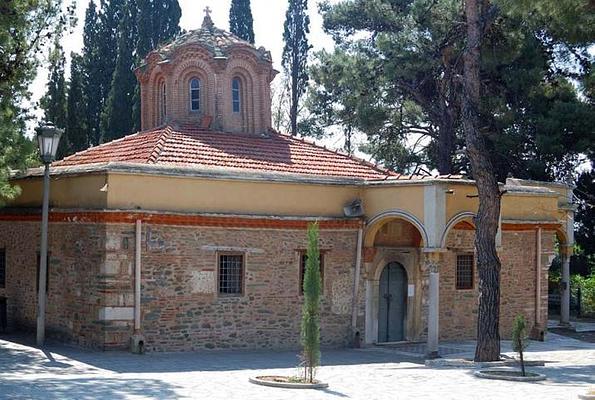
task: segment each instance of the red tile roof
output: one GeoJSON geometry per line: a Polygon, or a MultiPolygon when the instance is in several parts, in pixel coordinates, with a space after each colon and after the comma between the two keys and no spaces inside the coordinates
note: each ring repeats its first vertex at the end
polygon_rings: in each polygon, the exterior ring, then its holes
{"type": "Polygon", "coordinates": [[[115,162],[220,169],[229,169],[237,171],[268,173],[285,173],[328,178],[347,178],[367,180],[396,179],[405,179],[402,175],[388,171],[363,160],[324,148],[302,139],[277,133],[273,133],[263,136],[219,132],[199,129],[195,127],[174,128],[167,127],[134,134],[79,152],[52,164],[57,167],[115,162]]]}

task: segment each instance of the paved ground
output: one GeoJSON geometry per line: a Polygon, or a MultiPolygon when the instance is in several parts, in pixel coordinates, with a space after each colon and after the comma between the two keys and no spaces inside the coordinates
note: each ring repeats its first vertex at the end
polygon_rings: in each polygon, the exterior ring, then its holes
{"type": "MultiPolygon", "coordinates": [[[[247,382],[250,376],[265,374],[295,374],[298,360],[293,352],[211,352],[189,353],[155,353],[139,356],[126,353],[114,353],[91,352],[53,344],[42,350],[14,341],[0,340],[0,399],[147,399],[175,399],[179,398],[240,400],[309,399],[456,399],[577,399],[578,393],[584,393],[589,385],[595,385],[595,345],[556,335],[550,334],[546,343],[531,343],[527,359],[548,361],[545,367],[535,367],[530,370],[546,373],[548,380],[540,383],[519,383],[485,380],[474,377],[469,369],[425,367],[419,353],[424,346],[413,345],[355,350],[323,351],[323,365],[318,372],[318,377],[331,385],[325,391],[278,389],[257,386],[247,382]]],[[[470,356],[474,343],[443,343],[441,350],[453,358],[470,356]]],[[[504,351],[510,350],[509,343],[504,343],[504,351]]]]}

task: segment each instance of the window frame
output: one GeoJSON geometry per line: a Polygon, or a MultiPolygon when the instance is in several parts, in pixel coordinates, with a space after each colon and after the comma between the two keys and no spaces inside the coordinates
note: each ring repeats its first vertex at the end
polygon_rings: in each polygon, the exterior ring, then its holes
{"type": "Polygon", "coordinates": [[[7,261],[6,248],[0,248],[0,272],[1,270],[0,277],[0,288],[6,288],[7,265],[7,261]]]}
{"type": "MultiPolygon", "coordinates": [[[[300,296],[303,296],[303,282],[305,274],[305,270],[306,266],[305,258],[307,255],[307,250],[303,249],[297,249],[298,257],[298,292],[300,296]]],[[[320,261],[319,267],[320,269],[321,283],[321,294],[324,294],[324,283],[325,259],[327,250],[319,250],[320,261]]]]}
{"type": "Polygon", "coordinates": [[[245,295],[246,273],[246,254],[242,252],[226,251],[222,251],[216,253],[217,283],[217,296],[221,298],[233,298],[242,297],[245,295]],[[237,256],[241,257],[240,292],[238,293],[229,293],[221,292],[221,257],[225,256],[237,256]]]}
{"type": "Polygon", "coordinates": [[[241,114],[241,89],[242,83],[240,77],[236,77],[232,78],[231,93],[232,113],[237,114],[241,114]],[[235,87],[236,85],[237,83],[237,87],[235,87]]]}
{"type": "Polygon", "coordinates": [[[475,260],[476,258],[474,253],[468,252],[461,252],[456,254],[455,261],[455,290],[473,290],[475,286],[475,260]],[[470,283],[462,286],[462,278],[459,278],[460,273],[459,268],[460,268],[459,259],[463,257],[470,257],[471,259],[469,275],[470,283]]]}
{"type": "Polygon", "coordinates": [[[195,76],[190,78],[188,82],[189,96],[189,108],[190,112],[201,112],[201,79],[195,76]],[[195,80],[198,84],[196,88],[193,87],[193,83],[195,80]],[[198,104],[198,108],[194,108],[194,104],[195,100],[198,104]],[[196,98],[194,98],[195,91],[197,94],[196,98]]]}

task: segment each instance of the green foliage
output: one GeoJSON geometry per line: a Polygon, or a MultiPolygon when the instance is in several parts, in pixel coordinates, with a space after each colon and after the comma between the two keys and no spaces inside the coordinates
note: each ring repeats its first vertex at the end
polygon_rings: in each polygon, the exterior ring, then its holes
{"type": "Polygon", "coordinates": [[[84,73],[83,57],[75,53],[71,53],[71,57],[70,80],[68,89],[67,108],[67,117],[65,134],[65,138],[69,144],[69,151],[72,153],[80,151],[89,147],[90,143],[90,139],[88,136],[86,99],[83,92],[84,73]]]}
{"type": "Polygon", "coordinates": [[[230,31],[237,36],[253,44],[254,44],[253,18],[251,13],[250,0],[232,0],[229,15],[229,19],[230,31]]]}
{"type": "Polygon", "coordinates": [[[291,134],[296,135],[298,131],[297,118],[299,102],[306,89],[309,80],[307,69],[308,53],[311,47],[308,42],[307,36],[309,32],[309,27],[310,21],[307,12],[307,0],[289,0],[284,27],[284,35],[283,33],[284,47],[282,57],[282,64],[286,74],[289,78],[290,98],[290,110],[291,134]]]}
{"type": "Polygon", "coordinates": [[[304,300],[302,311],[301,336],[301,341],[303,346],[304,378],[309,382],[313,382],[315,368],[320,364],[320,307],[321,287],[320,264],[320,257],[318,240],[319,236],[318,223],[308,225],[308,242],[306,268],[304,276],[303,286],[304,300]]]}
{"type": "Polygon", "coordinates": [[[104,101],[104,97],[107,92],[105,87],[104,72],[102,66],[103,61],[101,41],[100,24],[99,16],[96,9],[95,3],[91,1],[88,6],[85,17],[83,32],[83,41],[84,45],[82,53],[83,63],[82,79],[83,91],[83,96],[86,100],[86,111],[87,131],[86,135],[89,139],[90,144],[95,145],[101,143],[100,124],[100,116],[104,101]]]}
{"type": "Polygon", "coordinates": [[[115,68],[106,105],[102,114],[101,127],[103,134],[103,140],[108,141],[116,139],[132,132],[133,124],[133,100],[136,84],[136,79],[132,71],[134,66],[133,45],[136,34],[136,7],[128,5],[124,7],[122,17],[120,21],[118,33],[118,50],[115,68]]]}
{"type": "MultiPolygon", "coordinates": [[[[57,128],[66,129],[67,90],[65,76],[65,57],[64,52],[60,43],[61,35],[56,35],[54,42],[54,46],[51,50],[48,58],[49,62],[49,79],[47,87],[47,91],[40,101],[41,108],[44,110],[44,119],[53,123],[57,128]]],[[[58,160],[69,153],[69,142],[67,136],[60,140],[57,155],[58,160]]]]}
{"type": "MultiPolygon", "coordinates": [[[[355,0],[321,4],[325,30],[332,35],[337,45],[334,53],[319,53],[317,62],[311,70],[314,85],[308,96],[308,106],[311,116],[303,125],[302,133],[319,136],[329,124],[336,124],[345,133],[362,132],[369,138],[365,150],[386,166],[410,169],[421,163],[442,173],[470,172],[464,151],[460,121],[460,84],[462,52],[465,45],[464,18],[460,2],[448,0],[355,0]],[[341,72],[349,79],[336,79],[341,72]]],[[[566,14],[578,14],[587,0],[563,0],[574,5],[575,9],[552,14],[553,0],[510,2],[502,0],[491,11],[482,48],[482,124],[499,178],[503,180],[510,174],[523,178],[549,180],[564,178],[572,173],[584,154],[591,154],[595,141],[593,127],[595,115],[589,96],[593,87],[592,58],[587,51],[588,38],[592,42],[592,27],[585,23],[568,27],[568,31],[555,27],[572,20],[566,14]],[[580,96],[573,82],[578,82],[587,98],[580,96]],[[539,4],[540,11],[525,12],[532,4],[539,4]]],[[[593,18],[582,16],[577,21],[593,18]]]]}
{"type": "Polygon", "coordinates": [[[578,290],[580,287],[581,299],[581,315],[595,316],[595,272],[588,277],[586,277],[579,275],[572,275],[570,285],[573,296],[578,296],[578,290]]]}
{"type": "Polygon", "coordinates": [[[512,345],[513,351],[518,352],[520,356],[521,367],[523,376],[525,376],[525,370],[523,354],[524,350],[527,348],[529,343],[528,338],[527,330],[526,321],[524,316],[519,314],[516,317],[513,323],[512,336],[512,345]]]}
{"type": "Polygon", "coordinates": [[[586,256],[591,258],[592,272],[595,273],[595,170],[582,173],[577,180],[576,185],[575,194],[578,199],[578,208],[576,214],[575,220],[578,226],[575,235],[575,241],[580,247],[582,251],[586,256]]]}
{"type": "Polygon", "coordinates": [[[25,123],[29,116],[29,110],[23,106],[30,97],[27,87],[33,79],[42,53],[48,44],[52,42],[54,35],[62,31],[71,21],[73,8],[69,6],[62,11],[62,2],[55,0],[13,0],[0,3],[0,207],[8,199],[12,198],[19,193],[19,189],[7,183],[11,170],[25,168],[34,158],[36,144],[24,137],[25,123]]]}

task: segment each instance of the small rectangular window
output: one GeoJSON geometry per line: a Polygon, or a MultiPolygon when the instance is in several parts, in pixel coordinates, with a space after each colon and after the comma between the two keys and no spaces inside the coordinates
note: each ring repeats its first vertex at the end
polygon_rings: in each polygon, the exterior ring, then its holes
{"type": "MultiPolygon", "coordinates": [[[[305,272],[306,271],[307,253],[304,251],[300,251],[300,274],[299,289],[300,287],[299,293],[303,294],[303,287],[305,272]]],[[[320,263],[319,263],[321,282],[321,292],[323,292],[324,286],[324,257],[323,253],[320,253],[320,263]]]]}
{"type": "Polygon", "coordinates": [[[220,295],[241,295],[243,292],[244,270],[244,256],[240,254],[219,254],[218,267],[218,283],[219,289],[218,291],[220,295]]]}
{"type": "Polygon", "coordinates": [[[456,261],[456,289],[461,289],[461,290],[473,288],[474,266],[474,256],[471,254],[458,254],[456,261]]]}
{"type": "MultiPolygon", "coordinates": [[[[49,285],[50,265],[50,253],[48,253],[47,256],[47,260],[46,281],[46,294],[49,293],[49,285]]],[[[37,256],[37,264],[36,285],[36,292],[39,292],[39,284],[40,264],[40,254],[38,251],[37,256]]]]}
{"type": "Polygon", "coordinates": [[[5,249],[0,249],[0,288],[4,288],[6,283],[6,253],[5,249]]]}

